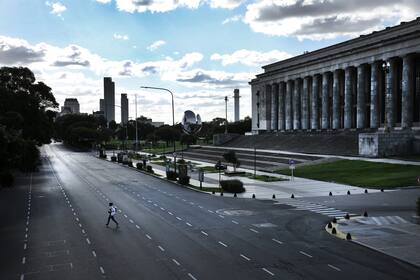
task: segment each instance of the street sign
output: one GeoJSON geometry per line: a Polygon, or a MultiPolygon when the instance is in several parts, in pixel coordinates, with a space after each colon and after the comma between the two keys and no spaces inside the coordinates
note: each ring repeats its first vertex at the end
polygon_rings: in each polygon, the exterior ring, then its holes
{"type": "Polygon", "coordinates": [[[204,180],[204,171],[200,169],[198,174],[198,178],[200,182],[203,182],[204,180]]]}
{"type": "Polygon", "coordinates": [[[294,170],[296,168],[295,165],[295,161],[292,159],[290,159],[289,162],[289,168],[290,170],[294,170]]]}

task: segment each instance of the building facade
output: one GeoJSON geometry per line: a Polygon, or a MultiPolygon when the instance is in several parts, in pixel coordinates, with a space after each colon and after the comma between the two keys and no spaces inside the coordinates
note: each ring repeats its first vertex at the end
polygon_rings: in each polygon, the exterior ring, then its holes
{"type": "Polygon", "coordinates": [[[399,130],[420,128],[420,17],[415,20],[408,22],[331,46],[262,67],[264,72],[250,82],[252,93],[252,129],[254,133],[270,131],[321,130],[379,129],[383,128],[399,130]]]}
{"type": "Polygon", "coordinates": [[[63,105],[62,110],[63,112],[63,108],[68,108],[66,109],[70,111],[70,113],[76,114],[79,114],[80,112],[80,105],[77,99],[75,98],[66,98],[64,102],[64,107],[63,105]]]}
{"type": "Polygon", "coordinates": [[[121,122],[122,124],[126,124],[128,122],[129,116],[129,104],[127,96],[128,95],[124,93],[122,94],[121,95],[121,122]]]}
{"type": "Polygon", "coordinates": [[[111,77],[104,77],[104,111],[107,122],[114,121],[115,121],[115,83],[113,82],[111,77]]]}

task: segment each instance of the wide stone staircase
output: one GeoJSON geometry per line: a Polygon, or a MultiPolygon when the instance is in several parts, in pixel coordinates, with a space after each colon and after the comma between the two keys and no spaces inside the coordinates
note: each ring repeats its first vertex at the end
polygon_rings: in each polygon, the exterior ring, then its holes
{"type": "MultiPolygon", "coordinates": [[[[241,164],[241,167],[254,169],[254,163],[255,163],[257,170],[269,171],[273,171],[277,169],[288,168],[290,159],[293,159],[296,165],[301,165],[311,163],[315,161],[324,160],[319,157],[303,155],[293,155],[282,153],[274,153],[258,151],[254,155],[254,150],[243,149],[235,150],[236,154],[241,164]]],[[[208,146],[204,147],[196,146],[186,150],[178,156],[182,156],[186,159],[195,160],[215,164],[219,159],[222,163],[227,164],[223,158],[223,154],[231,150],[229,147],[224,148],[222,147],[210,147],[208,146]]]]}
{"type": "Polygon", "coordinates": [[[246,136],[240,136],[224,144],[223,147],[248,148],[252,148],[283,151],[314,154],[338,155],[357,156],[358,154],[358,132],[354,131],[334,131],[328,132],[324,131],[320,132],[312,132],[299,131],[297,132],[269,133],[260,135],[246,136]]]}

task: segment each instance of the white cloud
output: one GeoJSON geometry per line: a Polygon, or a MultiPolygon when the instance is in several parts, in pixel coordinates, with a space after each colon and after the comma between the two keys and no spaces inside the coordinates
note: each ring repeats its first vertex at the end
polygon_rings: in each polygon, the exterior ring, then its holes
{"type": "Polygon", "coordinates": [[[242,15],[236,15],[231,17],[230,17],[226,19],[222,22],[223,25],[228,23],[240,21],[243,18],[242,15]]]}
{"type": "Polygon", "coordinates": [[[63,12],[64,12],[68,9],[62,3],[58,2],[52,2],[46,1],[45,3],[48,7],[52,8],[51,9],[50,13],[58,16],[61,17],[63,12]]]}
{"type": "Polygon", "coordinates": [[[120,34],[118,34],[114,33],[113,36],[114,39],[119,40],[129,40],[129,39],[128,35],[120,34]]]}
{"type": "Polygon", "coordinates": [[[227,88],[242,87],[247,86],[247,83],[256,75],[253,73],[232,73],[221,71],[204,70],[199,68],[197,69],[193,69],[189,71],[178,72],[177,74],[176,81],[183,83],[187,86],[195,87],[198,86],[208,88],[227,88]]]}
{"type": "Polygon", "coordinates": [[[112,0],[95,0],[98,2],[104,4],[110,3],[112,0]]]}
{"type": "Polygon", "coordinates": [[[244,1],[242,0],[210,0],[210,6],[213,8],[218,8],[233,9],[241,5],[244,1]]]}
{"type": "Polygon", "coordinates": [[[184,7],[192,9],[196,9],[200,4],[201,0],[175,0],[177,1],[169,0],[116,0],[117,8],[121,11],[129,12],[130,13],[139,12],[139,13],[148,11],[151,12],[165,12],[173,10],[179,7],[184,7]]]}
{"type": "Polygon", "coordinates": [[[244,22],[248,24],[253,31],[276,36],[296,36],[299,40],[306,39],[318,40],[330,38],[334,38],[338,36],[356,36],[362,33],[368,33],[382,28],[388,24],[395,24],[403,20],[412,20],[419,14],[420,8],[420,2],[413,0],[397,0],[393,1],[373,0],[354,0],[350,1],[338,0],[289,0],[285,1],[275,0],[261,0],[247,6],[247,11],[244,18],[244,22]]]}
{"type": "Polygon", "coordinates": [[[223,54],[223,55],[216,53],[211,56],[211,60],[221,61],[224,66],[238,63],[249,66],[258,66],[267,64],[286,59],[292,57],[292,55],[285,52],[274,50],[267,52],[262,52],[254,51],[243,49],[238,50],[231,54],[223,54]]]}
{"type": "Polygon", "coordinates": [[[159,41],[156,41],[146,48],[150,51],[154,51],[160,47],[166,44],[166,42],[162,40],[157,40],[159,41]]]}

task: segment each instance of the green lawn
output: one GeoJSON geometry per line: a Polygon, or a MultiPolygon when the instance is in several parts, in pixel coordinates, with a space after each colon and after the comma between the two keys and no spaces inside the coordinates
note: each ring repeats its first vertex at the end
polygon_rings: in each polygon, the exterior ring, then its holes
{"type": "MultiPolygon", "coordinates": [[[[370,188],[391,188],[413,186],[417,186],[417,179],[420,175],[420,166],[402,165],[370,162],[354,160],[340,160],[333,162],[306,166],[298,168],[293,172],[295,176],[300,177],[338,183],[370,188]]],[[[290,175],[290,170],[287,169],[275,171],[281,174],[290,175]]]]}

